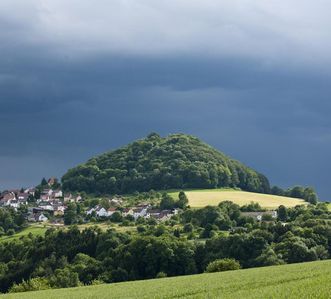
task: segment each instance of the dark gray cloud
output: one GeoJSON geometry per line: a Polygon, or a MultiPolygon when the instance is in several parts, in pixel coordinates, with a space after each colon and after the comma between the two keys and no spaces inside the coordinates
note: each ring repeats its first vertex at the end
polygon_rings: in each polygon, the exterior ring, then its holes
{"type": "Polygon", "coordinates": [[[330,90],[330,73],[327,69],[329,62],[326,49],[330,49],[324,38],[330,33],[323,25],[327,20],[321,8],[319,21],[314,22],[315,16],[309,14],[310,4],[305,1],[301,2],[303,9],[300,16],[311,16],[300,26],[286,30],[281,20],[289,25],[298,20],[298,13],[288,8],[287,12],[272,13],[272,8],[278,5],[275,0],[262,5],[257,2],[245,12],[244,0],[231,5],[207,0],[203,9],[197,1],[190,1],[187,8],[176,1],[168,1],[158,5],[143,0],[140,4],[129,1],[124,8],[122,1],[102,2],[104,6],[93,7],[84,1],[72,2],[66,6],[63,1],[44,1],[42,6],[38,1],[4,1],[0,6],[0,36],[4,42],[0,46],[0,133],[0,189],[37,183],[42,176],[61,175],[70,167],[87,159],[92,155],[123,145],[156,130],[164,135],[169,133],[184,132],[196,135],[228,154],[268,175],[272,182],[285,187],[296,184],[314,185],[323,199],[329,199],[328,172],[331,166],[327,156],[331,149],[330,90]],[[268,26],[262,27],[258,22],[270,19],[268,26]],[[23,14],[18,5],[30,7],[23,14]],[[300,35],[306,28],[310,29],[305,36],[300,35]],[[110,14],[101,13],[100,7],[110,14]],[[112,5],[116,14],[109,11],[112,5]],[[133,8],[147,18],[141,17],[133,8]]]}

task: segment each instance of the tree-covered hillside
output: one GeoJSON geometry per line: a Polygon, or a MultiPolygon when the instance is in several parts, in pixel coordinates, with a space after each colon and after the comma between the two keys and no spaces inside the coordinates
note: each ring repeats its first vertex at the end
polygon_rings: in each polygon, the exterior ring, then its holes
{"type": "Polygon", "coordinates": [[[129,193],[135,191],[147,191],[151,189],[160,190],[165,189],[200,188],[238,187],[244,190],[265,193],[270,193],[269,180],[263,175],[237,161],[232,159],[193,136],[181,134],[174,134],[164,138],[153,132],[147,138],[136,141],[126,146],[91,159],[86,163],[69,170],[62,178],[63,189],[73,191],[84,191],[90,193],[129,193]]]}

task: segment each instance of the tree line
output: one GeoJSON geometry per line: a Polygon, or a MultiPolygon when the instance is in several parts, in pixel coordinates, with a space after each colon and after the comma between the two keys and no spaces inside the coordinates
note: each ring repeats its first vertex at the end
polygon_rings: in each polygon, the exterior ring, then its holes
{"type": "Polygon", "coordinates": [[[279,196],[283,196],[296,198],[303,199],[308,202],[312,204],[316,204],[318,201],[318,197],[313,187],[311,187],[295,186],[286,190],[283,189],[277,186],[275,186],[271,188],[271,194],[277,195],[279,196]]]}
{"type": "Polygon", "coordinates": [[[13,241],[0,243],[0,287],[2,292],[10,291],[14,292],[50,288],[57,288],[160,277],[192,274],[230,267],[246,268],[316,260],[329,258],[331,253],[331,214],[323,203],[306,207],[300,205],[294,208],[278,207],[278,219],[273,220],[269,218],[259,221],[243,214],[243,210],[260,210],[259,206],[253,205],[242,208],[231,202],[223,202],[218,206],[199,209],[187,209],[181,214],[164,223],[157,223],[147,219],[139,218],[135,224],[136,232],[121,233],[112,228],[103,232],[98,226],[81,230],[75,225],[66,230],[48,229],[44,237],[31,235],[13,241]]]}

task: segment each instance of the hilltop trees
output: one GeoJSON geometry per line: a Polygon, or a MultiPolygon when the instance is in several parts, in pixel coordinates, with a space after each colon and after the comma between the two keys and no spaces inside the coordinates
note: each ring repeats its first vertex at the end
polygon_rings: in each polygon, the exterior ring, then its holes
{"type": "Polygon", "coordinates": [[[304,199],[310,203],[315,204],[319,201],[313,188],[297,186],[286,190],[276,186],[271,188],[268,179],[263,175],[237,161],[230,158],[195,137],[183,134],[174,134],[164,138],[155,133],[151,133],[147,138],[139,140],[119,149],[92,158],[86,163],[71,169],[62,177],[63,189],[69,191],[74,191],[98,194],[115,194],[132,193],[136,191],[145,192],[152,189],[156,190],[202,188],[215,188],[224,187],[239,188],[246,191],[279,195],[304,199]]]}
{"type": "Polygon", "coordinates": [[[318,198],[316,193],[314,189],[312,187],[309,187],[305,188],[303,195],[303,198],[308,202],[312,204],[316,204],[318,202],[318,198]]]}
{"type": "Polygon", "coordinates": [[[152,133],[146,138],[135,142],[117,150],[109,152],[91,159],[86,163],[69,170],[62,178],[63,189],[73,191],[84,191],[88,193],[109,193],[114,194],[141,191],[174,189],[195,188],[237,187],[244,190],[265,193],[270,193],[270,187],[267,178],[237,161],[230,158],[194,137],[182,134],[174,134],[162,139],[157,133],[152,133]]]}
{"type": "Polygon", "coordinates": [[[271,189],[271,194],[296,198],[303,199],[308,202],[312,204],[317,204],[318,200],[318,197],[314,189],[315,188],[309,187],[295,186],[286,190],[284,190],[281,188],[277,186],[273,186],[271,189]]]}

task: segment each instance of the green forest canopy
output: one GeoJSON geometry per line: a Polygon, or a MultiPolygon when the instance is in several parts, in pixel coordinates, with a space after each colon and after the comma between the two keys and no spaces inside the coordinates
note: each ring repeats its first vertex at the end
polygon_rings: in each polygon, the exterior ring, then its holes
{"type": "Polygon", "coordinates": [[[119,149],[105,153],[89,160],[85,163],[69,170],[62,178],[63,188],[69,191],[84,191],[88,193],[110,194],[129,193],[136,191],[162,190],[169,189],[202,188],[237,187],[247,191],[266,193],[270,193],[270,187],[268,179],[263,175],[237,161],[232,159],[195,137],[183,134],[174,134],[163,138],[153,132],[144,139],[139,140],[119,149]]]}

